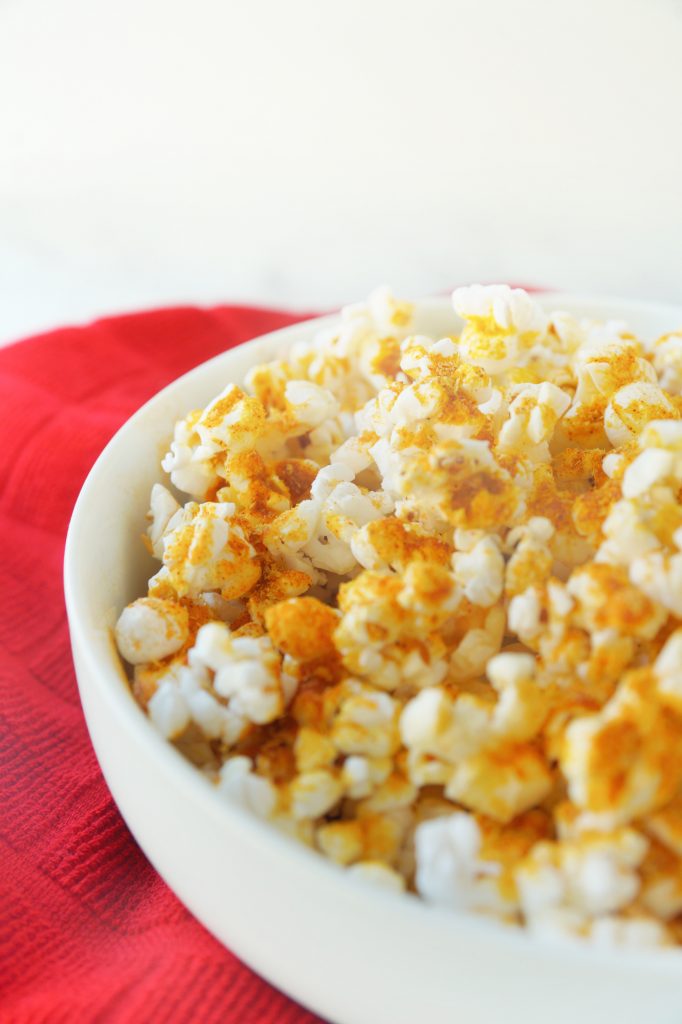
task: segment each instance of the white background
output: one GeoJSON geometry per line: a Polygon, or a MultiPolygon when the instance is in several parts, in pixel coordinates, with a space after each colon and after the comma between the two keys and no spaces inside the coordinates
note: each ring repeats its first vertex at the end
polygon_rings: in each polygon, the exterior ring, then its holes
{"type": "Polygon", "coordinates": [[[414,297],[473,280],[513,280],[595,292],[682,301],[682,3],[678,0],[423,0],[414,4],[379,0],[253,0],[247,3],[224,0],[0,0],[0,340],[109,312],[175,302],[251,301],[303,308],[331,307],[355,299],[383,281],[414,297]]]}

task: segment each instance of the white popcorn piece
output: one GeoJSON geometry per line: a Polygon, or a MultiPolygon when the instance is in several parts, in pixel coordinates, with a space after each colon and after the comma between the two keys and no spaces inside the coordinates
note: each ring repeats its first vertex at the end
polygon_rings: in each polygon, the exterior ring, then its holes
{"type": "Polygon", "coordinates": [[[518,887],[521,910],[529,920],[542,917],[548,913],[565,910],[576,912],[583,918],[591,919],[614,913],[628,906],[635,900],[640,888],[640,880],[637,870],[646,855],[648,843],[644,837],[629,829],[622,829],[609,835],[591,835],[560,843],[540,842],[521,863],[515,874],[518,887]]]}
{"type": "Polygon", "coordinates": [[[162,461],[162,467],[170,476],[172,482],[179,490],[200,501],[217,482],[219,478],[212,463],[198,453],[200,439],[196,431],[196,415],[192,414],[184,419],[177,422],[174,429],[174,438],[167,453],[162,461]]]}
{"type": "Polygon", "coordinates": [[[669,556],[660,551],[654,551],[643,556],[633,559],[630,565],[630,579],[641,591],[678,617],[682,617],[682,552],[669,556]]]}
{"type": "Polygon", "coordinates": [[[486,536],[467,551],[454,553],[452,563],[455,580],[462,589],[465,597],[473,604],[488,608],[497,602],[501,596],[504,586],[504,576],[505,564],[497,539],[491,536],[486,536]]]}
{"type": "Polygon", "coordinates": [[[161,660],[177,652],[187,641],[189,634],[187,609],[175,602],[151,597],[138,599],[123,610],[115,626],[115,638],[120,654],[131,664],[136,665],[161,660]]]}
{"type": "Polygon", "coordinates": [[[191,719],[190,712],[186,701],[176,685],[171,681],[163,681],[149,701],[148,706],[149,715],[153,724],[164,737],[171,740],[176,738],[184,732],[191,719]]]}
{"type": "Polygon", "coordinates": [[[299,380],[288,381],[285,388],[285,398],[296,422],[307,431],[319,426],[337,415],[339,411],[339,406],[337,400],[329,390],[309,381],[299,380]]]}
{"type": "Polygon", "coordinates": [[[446,817],[441,817],[418,825],[415,834],[415,847],[417,866],[415,882],[418,893],[428,902],[456,910],[505,911],[505,901],[496,883],[499,867],[496,863],[480,859],[481,835],[477,822],[472,815],[460,812],[446,817]]]}
{"type": "Polygon", "coordinates": [[[229,701],[230,708],[236,715],[259,725],[272,721],[282,713],[285,703],[281,675],[281,657],[275,650],[269,637],[232,637],[229,630],[223,623],[211,622],[201,627],[197,634],[195,644],[189,654],[190,665],[206,667],[215,673],[213,684],[217,695],[229,701]]]}
{"type": "Polygon", "coordinates": [[[163,538],[170,521],[180,509],[180,506],[168,489],[161,484],[155,483],[152,488],[150,502],[150,510],[148,516],[150,520],[150,525],[147,532],[152,546],[152,552],[157,559],[162,560],[163,552],[163,538]]]}
{"type": "Polygon", "coordinates": [[[675,460],[673,454],[663,449],[649,448],[642,452],[626,469],[623,477],[622,492],[625,498],[636,498],[646,494],[654,485],[673,475],[675,467],[675,460]]]}
{"type": "Polygon", "coordinates": [[[277,805],[278,798],[276,789],[269,780],[256,774],[251,759],[243,755],[229,758],[220,769],[218,784],[218,791],[230,801],[237,803],[259,817],[268,818],[272,815],[277,805]]]}

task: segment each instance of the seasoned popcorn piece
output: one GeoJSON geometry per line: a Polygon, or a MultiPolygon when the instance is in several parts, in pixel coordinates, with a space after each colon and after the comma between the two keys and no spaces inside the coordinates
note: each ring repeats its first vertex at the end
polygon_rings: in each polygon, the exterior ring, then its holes
{"type": "Polygon", "coordinates": [[[450,558],[451,546],[446,541],[432,535],[415,524],[405,523],[393,517],[382,518],[374,520],[359,529],[351,541],[351,548],[358,562],[366,569],[403,571],[411,561],[433,562],[445,566],[450,558]]]}
{"type": "Polygon", "coordinates": [[[163,537],[163,567],[150,581],[150,595],[161,596],[168,590],[180,597],[195,597],[206,591],[218,591],[227,601],[240,597],[251,589],[260,576],[260,566],[253,548],[236,518],[236,509],[233,504],[206,502],[201,504],[190,502],[177,512],[169,522],[163,537]]]}
{"type": "Polygon", "coordinates": [[[608,450],[601,448],[586,449],[569,447],[557,453],[553,459],[553,470],[557,487],[561,490],[566,490],[577,494],[582,493],[591,488],[598,487],[606,482],[607,476],[603,467],[603,462],[608,450]]]}
{"type": "Polygon", "coordinates": [[[317,819],[332,809],[339,801],[343,793],[343,787],[337,773],[327,769],[321,768],[308,771],[296,776],[289,787],[289,796],[291,813],[295,820],[317,819]]]}
{"type": "Polygon", "coordinates": [[[243,521],[248,527],[252,534],[261,532],[265,525],[281,513],[290,508],[290,500],[285,485],[266,464],[261,456],[255,450],[235,454],[227,460],[225,468],[226,482],[224,486],[218,489],[216,496],[220,502],[230,502],[235,504],[243,521]]]}
{"type": "Polygon", "coordinates": [[[508,598],[524,592],[530,587],[542,584],[551,574],[554,558],[549,544],[555,532],[552,524],[547,518],[534,516],[523,526],[517,527],[510,531],[506,538],[505,545],[512,553],[506,565],[504,584],[505,593],[508,598]]]}
{"type": "Polygon", "coordinates": [[[609,440],[614,446],[623,445],[634,440],[648,422],[653,420],[678,419],[680,414],[668,397],[656,384],[649,381],[637,381],[621,388],[613,395],[604,412],[604,420],[605,430],[609,440]]]}
{"type": "Polygon", "coordinates": [[[656,378],[654,369],[644,357],[643,351],[636,339],[623,336],[623,327],[616,323],[593,327],[588,327],[586,336],[574,355],[573,365],[577,386],[572,405],[563,418],[557,435],[564,438],[568,444],[577,444],[583,447],[607,447],[608,439],[605,430],[605,414],[611,398],[621,388],[638,381],[655,383],[656,378]]]}
{"type": "Polygon", "coordinates": [[[593,634],[604,630],[639,639],[653,639],[668,618],[665,608],[650,599],[629,581],[627,572],[622,568],[601,563],[593,563],[575,570],[567,583],[567,591],[576,601],[573,622],[593,634]]]}
{"type": "Polygon", "coordinates": [[[657,694],[658,682],[655,672],[648,667],[627,672],[614,695],[599,713],[580,718],[570,723],[566,731],[564,748],[560,759],[562,771],[568,782],[571,800],[595,821],[607,827],[616,827],[663,806],[674,794],[682,780],[682,760],[679,756],[679,745],[682,740],[682,718],[660,702],[657,694]]]}
{"type": "Polygon", "coordinates": [[[362,526],[392,511],[393,501],[383,492],[365,492],[352,481],[356,472],[352,465],[338,461],[321,470],[311,488],[312,499],[302,501],[294,508],[282,514],[267,527],[263,535],[264,543],[271,554],[289,568],[308,573],[313,582],[325,582],[324,572],[342,575],[356,568],[357,562],[352,550],[352,541],[362,526]]]}
{"type": "Polygon", "coordinates": [[[331,765],[338,758],[338,749],[330,737],[304,725],[298,730],[293,747],[297,771],[302,773],[331,765]]]}
{"type": "Polygon", "coordinates": [[[464,693],[453,699],[446,690],[436,687],[425,689],[405,705],[400,722],[402,739],[409,752],[408,767],[412,780],[418,785],[443,783],[449,797],[499,820],[508,820],[540,800],[547,792],[551,777],[536,752],[523,744],[537,735],[549,708],[547,696],[536,680],[535,658],[522,654],[502,654],[492,659],[487,666],[493,688],[478,695],[464,693]]]}
{"type": "Polygon", "coordinates": [[[254,622],[263,623],[268,609],[274,605],[290,598],[298,597],[310,589],[311,581],[310,577],[307,573],[292,569],[281,568],[268,552],[265,552],[260,556],[261,575],[255,587],[251,590],[247,599],[248,612],[254,622]]]}
{"type": "Polygon", "coordinates": [[[195,430],[201,442],[200,454],[204,456],[219,454],[229,451],[231,456],[253,448],[265,429],[265,410],[258,400],[249,396],[241,389],[233,384],[229,384],[204,410],[196,421],[195,430]]]}
{"type": "Polygon", "coordinates": [[[321,466],[309,459],[302,459],[290,458],[274,462],[274,471],[278,478],[285,486],[288,492],[291,504],[295,505],[310,497],[310,490],[321,466]]]}
{"type": "Polygon", "coordinates": [[[445,522],[453,526],[471,529],[490,529],[515,523],[523,508],[520,490],[509,473],[496,460],[486,441],[464,439],[458,442],[436,443],[424,454],[416,450],[408,450],[402,462],[399,493],[410,498],[411,506],[433,511],[445,522]]]}
{"type": "Polygon", "coordinates": [[[526,810],[539,804],[549,793],[553,785],[553,777],[548,764],[541,753],[530,744],[514,744],[484,751],[458,764],[446,787],[446,795],[471,809],[505,823],[526,810]]]}
{"type": "Polygon", "coordinates": [[[548,462],[550,458],[549,444],[558,422],[571,404],[571,397],[560,388],[548,381],[541,384],[527,384],[513,390],[518,391],[509,407],[508,417],[501,427],[497,439],[497,447],[502,450],[527,456],[534,462],[548,462]]]}
{"type": "Polygon", "coordinates": [[[658,550],[642,557],[633,559],[630,568],[630,576],[634,584],[653,601],[660,603],[665,609],[677,617],[682,619],[682,551],[669,555],[658,550]]]}
{"type": "Polygon", "coordinates": [[[351,820],[336,821],[319,825],[316,836],[318,845],[321,851],[331,859],[344,866],[363,861],[373,861],[389,866],[396,866],[401,855],[406,833],[407,824],[404,812],[396,811],[382,814],[365,813],[351,820]]]}
{"type": "Polygon", "coordinates": [[[151,721],[165,737],[183,744],[189,756],[200,765],[208,764],[214,755],[205,742],[219,740],[227,750],[236,744],[241,738],[248,726],[248,720],[238,706],[228,706],[216,692],[210,672],[194,657],[189,665],[177,660],[168,664],[154,682],[154,691],[149,698],[147,706],[151,721]]]}
{"type": "Polygon", "coordinates": [[[342,777],[347,795],[354,799],[361,799],[370,795],[373,790],[387,779],[392,769],[392,761],[390,757],[368,757],[364,755],[352,755],[345,758],[342,768],[342,777]]]}
{"type": "Polygon", "coordinates": [[[594,549],[598,547],[604,535],[608,536],[608,520],[621,494],[620,484],[612,480],[608,480],[593,490],[577,496],[572,506],[572,519],[578,534],[588,540],[594,549]]]}
{"type": "Polygon", "coordinates": [[[345,755],[361,755],[373,758],[387,757],[395,753],[399,745],[398,718],[400,705],[387,694],[355,682],[347,682],[344,686],[344,695],[339,704],[331,730],[331,737],[337,749],[345,755]]]}
{"type": "Polygon", "coordinates": [[[204,499],[220,479],[225,479],[225,460],[256,447],[265,430],[266,414],[261,402],[249,396],[234,384],[229,384],[203,411],[193,413],[176,425],[174,439],[161,465],[170,474],[173,484],[198,499],[204,499]]]}
{"type": "Polygon", "coordinates": [[[491,375],[503,374],[514,366],[524,348],[528,348],[544,334],[547,326],[547,317],[537,304],[521,289],[512,289],[506,286],[474,286],[456,289],[452,297],[454,310],[465,320],[466,324],[459,341],[461,358],[482,368],[491,375]]]}
{"type": "Polygon", "coordinates": [[[272,606],[265,613],[265,626],[275,646],[297,660],[306,661],[324,657],[334,657],[336,653],[333,638],[333,633],[339,623],[339,614],[315,598],[305,597],[295,597],[272,606]]]}
{"type": "Polygon", "coordinates": [[[158,661],[168,657],[182,648],[189,636],[189,619],[187,609],[177,602],[158,598],[140,598],[125,608],[118,620],[115,630],[115,638],[120,653],[129,663],[135,665],[158,661]]]}
{"type": "Polygon", "coordinates": [[[352,581],[341,586],[337,600],[343,617],[335,633],[335,644],[350,672],[363,677],[368,676],[375,686],[391,690],[404,682],[420,686],[440,681],[448,670],[444,658],[447,649],[437,632],[447,621],[457,607],[460,597],[451,573],[445,567],[423,562],[411,562],[401,577],[391,573],[363,572],[352,581]]]}
{"type": "MultiPolygon", "coordinates": [[[[434,342],[431,338],[424,336],[410,336],[401,343],[400,350],[400,369],[410,380],[417,380],[434,376],[439,377],[454,378],[460,368],[459,349],[454,339],[447,337],[434,342]]],[[[487,379],[484,374],[482,379],[487,379]]]]}

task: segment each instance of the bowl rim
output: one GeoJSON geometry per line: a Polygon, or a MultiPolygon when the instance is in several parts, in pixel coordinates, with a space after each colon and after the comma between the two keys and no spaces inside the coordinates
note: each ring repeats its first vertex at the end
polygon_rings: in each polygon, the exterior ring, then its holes
{"type": "MultiPolygon", "coordinates": [[[[306,870],[315,874],[322,886],[358,886],[343,868],[299,842],[292,839],[236,803],[226,800],[188,759],[154,729],[153,725],[135,701],[129,687],[124,686],[121,665],[113,643],[111,663],[103,663],[93,648],[79,576],[80,537],[90,501],[106,474],[109,456],[168,394],[179,393],[190,378],[209,367],[223,363],[230,355],[266,341],[284,345],[311,336],[320,329],[339,322],[338,312],[283,327],[237,345],[197,365],[154,394],[115,433],[93,464],[79,493],[70,520],[64,552],[64,592],[71,641],[87,671],[77,675],[83,704],[83,686],[92,687],[107,705],[114,727],[124,729],[135,743],[146,746],[150,755],[155,757],[169,784],[197,803],[205,814],[220,821],[229,818],[255,842],[271,845],[283,865],[307,862],[306,870]]],[[[612,969],[679,978],[682,967],[682,951],[676,947],[632,950],[622,947],[609,948],[573,941],[554,942],[521,928],[504,927],[500,922],[477,913],[431,905],[411,894],[401,894],[402,912],[407,929],[411,921],[423,928],[428,918],[433,932],[445,936],[460,930],[478,936],[506,951],[573,962],[578,967],[612,969]]],[[[616,308],[623,312],[676,317],[682,326],[682,307],[671,304],[554,291],[533,293],[533,297],[545,308],[616,308]]],[[[368,884],[363,889],[363,900],[396,911],[396,894],[368,884]]],[[[415,301],[417,306],[433,312],[452,310],[449,297],[429,297],[415,301]]],[[[144,851],[146,842],[134,835],[144,851]]],[[[199,918],[210,931],[212,924],[199,918]]]]}

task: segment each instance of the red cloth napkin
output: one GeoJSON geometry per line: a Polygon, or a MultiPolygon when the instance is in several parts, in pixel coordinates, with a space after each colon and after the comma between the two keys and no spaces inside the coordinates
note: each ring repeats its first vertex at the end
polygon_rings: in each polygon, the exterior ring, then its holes
{"type": "Polygon", "coordinates": [[[114,805],[91,748],[80,706],[70,653],[62,589],[63,546],[71,511],[80,488],[99,451],[131,413],[160,388],[196,364],[244,340],[302,318],[288,314],[234,307],[205,311],[181,308],[101,320],[89,327],[54,331],[0,351],[0,975],[0,1021],[21,1024],[77,1022],[149,1022],[169,1024],[312,1024],[319,1019],[275,990],[224,949],[182,906],[141,853],[114,805]]]}

